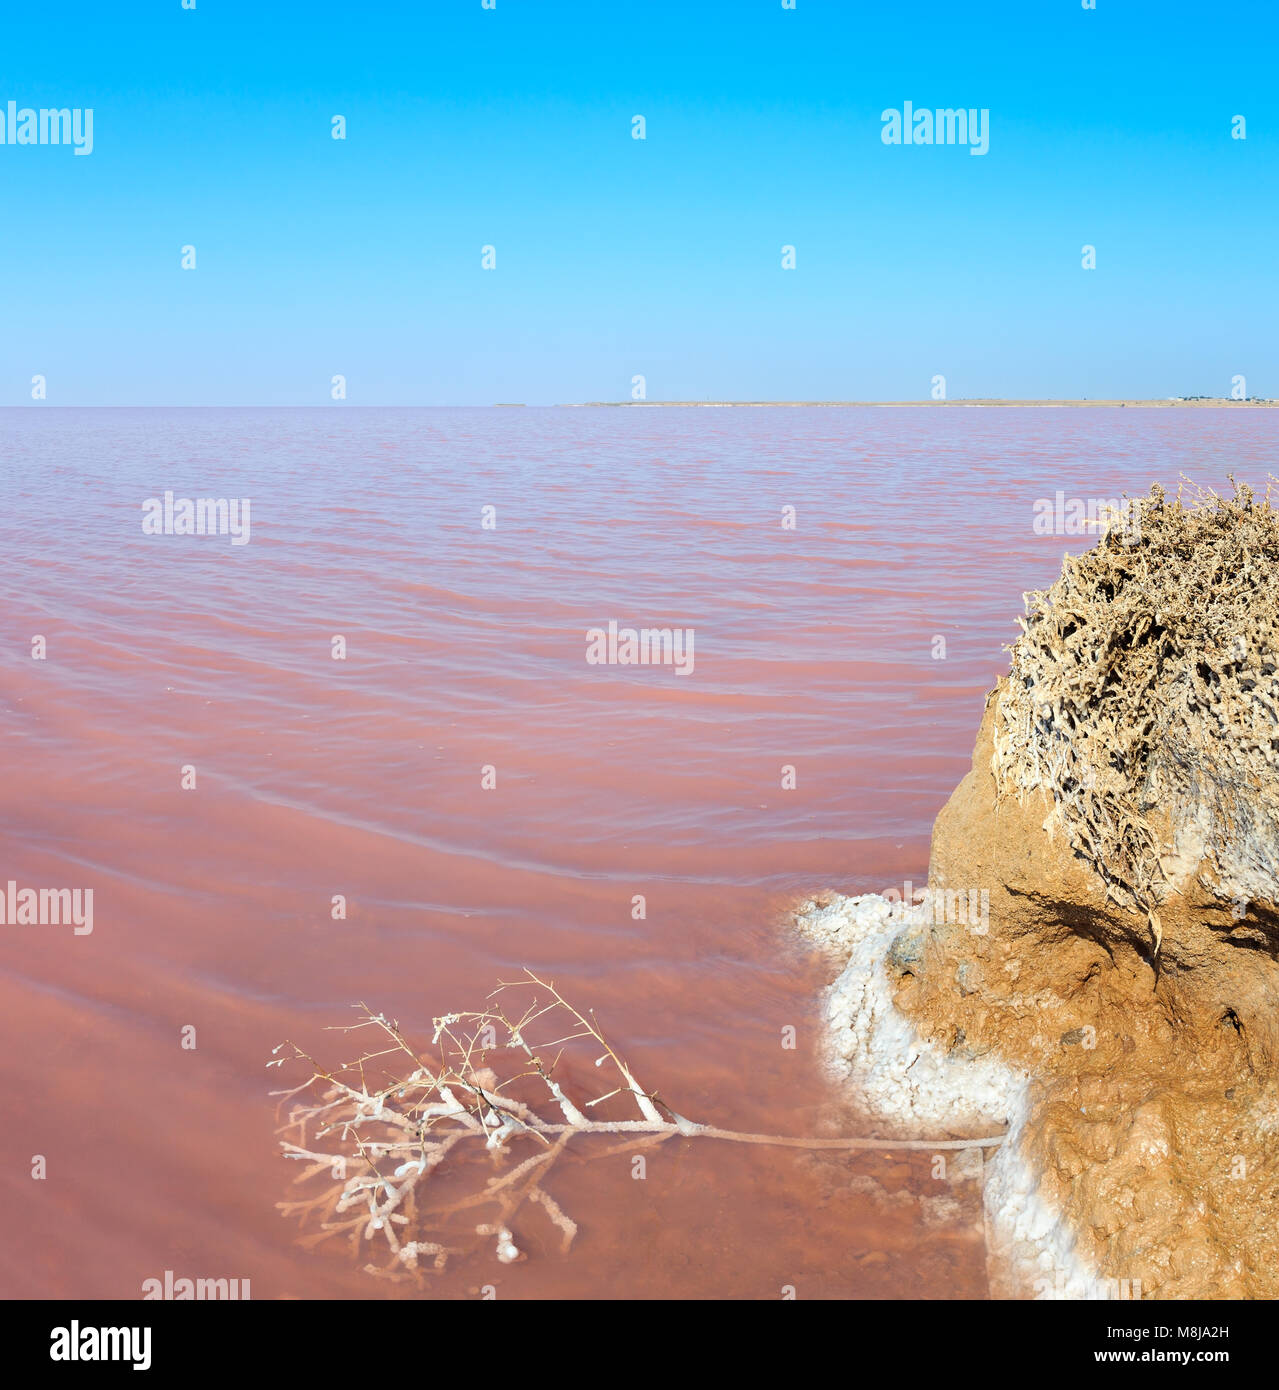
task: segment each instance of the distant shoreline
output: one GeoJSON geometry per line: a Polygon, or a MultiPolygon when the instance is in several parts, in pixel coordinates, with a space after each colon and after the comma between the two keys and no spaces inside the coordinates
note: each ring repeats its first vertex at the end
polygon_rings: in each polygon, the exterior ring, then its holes
{"type": "Polygon", "coordinates": [[[1236,400],[1229,398],[1175,398],[1150,400],[1132,399],[1063,399],[1051,400],[983,399],[874,401],[606,401],[575,403],[575,408],[625,407],[632,408],[682,408],[849,407],[879,407],[884,408],[917,407],[1080,408],[1106,407],[1163,408],[1275,408],[1279,401],[1267,399],[1236,400]]]}

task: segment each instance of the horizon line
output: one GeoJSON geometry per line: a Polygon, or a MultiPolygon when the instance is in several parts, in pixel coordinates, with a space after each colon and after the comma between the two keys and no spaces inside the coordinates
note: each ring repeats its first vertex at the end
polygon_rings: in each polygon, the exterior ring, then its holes
{"type": "Polygon", "coordinates": [[[943,400],[631,400],[564,402],[533,404],[525,402],[456,403],[438,404],[323,402],[313,404],[257,403],[211,404],[173,403],[148,403],[57,404],[46,401],[0,405],[2,410],[126,409],[237,410],[345,410],[386,409],[409,410],[457,409],[753,408],[958,408],[970,407],[1009,408],[1279,408],[1279,399],[1259,397],[1240,398],[1196,396],[1158,398],[959,398],[943,400]]]}

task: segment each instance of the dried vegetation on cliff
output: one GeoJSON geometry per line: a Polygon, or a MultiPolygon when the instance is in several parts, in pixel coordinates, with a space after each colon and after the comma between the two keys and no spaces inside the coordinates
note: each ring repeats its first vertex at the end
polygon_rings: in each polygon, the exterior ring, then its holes
{"type": "Polygon", "coordinates": [[[1062,574],[1048,590],[1025,595],[1026,613],[995,723],[993,768],[1001,797],[1044,788],[1054,801],[1045,829],[1060,829],[1106,884],[1107,895],[1123,906],[1148,913],[1158,940],[1160,902],[1193,872],[1208,873],[1203,886],[1242,908],[1273,891],[1279,857],[1279,512],[1244,485],[1228,498],[1185,482],[1171,501],[1160,486],[1111,515],[1097,546],[1065,561],[1062,574]]]}

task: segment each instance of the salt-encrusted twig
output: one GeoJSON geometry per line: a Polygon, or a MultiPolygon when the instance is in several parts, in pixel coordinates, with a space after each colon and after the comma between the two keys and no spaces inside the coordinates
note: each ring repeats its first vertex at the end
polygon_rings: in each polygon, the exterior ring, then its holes
{"type": "Polygon", "coordinates": [[[344,1033],[372,1027],[389,1037],[393,1045],[329,1071],[291,1042],[292,1056],[274,1058],[270,1067],[303,1060],[312,1070],[307,1082],[276,1095],[293,1101],[280,1143],[286,1157],[306,1164],[294,1181],[307,1182],[327,1172],[330,1185],[314,1198],[276,1204],[283,1213],[317,1225],[306,1244],[345,1236],[356,1251],[365,1245],[382,1248],[382,1261],[365,1265],[372,1273],[397,1278],[444,1270],[450,1258],[475,1250],[477,1236],[495,1241],[494,1253],[503,1264],[523,1258],[511,1225],[526,1205],[541,1210],[567,1252],[579,1228],[546,1190],[546,1179],[572,1140],[625,1135],[627,1143],[584,1154],[589,1158],[654,1145],[678,1137],[819,1150],[959,1150],[999,1145],[1003,1136],[940,1140],[861,1137],[808,1137],[744,1133],[691,1122],[643,1087],[593,1019],[569,1004],[552,984],[527,971],[525,980],[500,984],[486,1009],[435,1018],[433,1041],[442,1055],[429,1064],[410,1046],[396,1022],[362,1007],[362,1020],[344,1033]],[[615,1082],[579,1106],[555,1074],[565,1047],[580,1040],[591,1043],[596,1069],[610,1063],[615,1082]],[[587,1118],[586,1112],[624,1093],[634,1098],[641,1119],[587,1118]],[[507,1015],[500,998],[516,988],[539,988],[551,996],[545,1005],[536,999],[516,1018],[507,1015]],[[532,1042],[528,1031],[547,1017],[572,1019],[571,1031],[542,1045],[532,1042]],[[372,1067],[390,1055],[404,1055],[414,1064],[409,1075],[370,1082],[372,1067]],[[432,1200],[433,1173],[445,1164],[469,1182],[432,1200]],[[533,1083],[548,1093],[559,1117],[546,1118],[526,1096],[533,1083]],[[521,1061],[502,1076],[490,1060],[514,1053],[521,1061]],[[476,1223],[466,1214],[492,1207],[493,1217],[476,1223]],[[540,1055],[549,1048],[559,1049],[549,1063],[540,1055]],[[509,1168],[519,1145],[527,1147],[509,1168]]]}

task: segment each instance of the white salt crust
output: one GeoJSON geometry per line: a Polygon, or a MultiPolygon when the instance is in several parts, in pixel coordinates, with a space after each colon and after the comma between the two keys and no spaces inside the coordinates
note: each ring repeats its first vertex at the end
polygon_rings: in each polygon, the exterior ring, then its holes
{"type": "Polygon", "coordinates": [[[1008,1134],[986,1163],[983,1191],[991,1295],[1002,1298],[1087,1299],[1117,1296],[1076,1253],[1074,1236],[1059,1212],[1040,1194],[1039,1176],[1023,1157],[1020,1146],[1028,1111],[1028,1077],[993,1057],[965,1057],[961,1051],[947,1052],[921,1037],[893,1002],[887,956],[902,933],[931,919],[928,906],[908,907],[874,895],[835,899],[825,907],[804,904],[796,918],[802,936],[845,965],[824,994],[825,1062],[830,1074],[852,1101],[877,1122],[877,1133],[896,1138],[947,1138],[956,1133],[1008,1134]]]}

